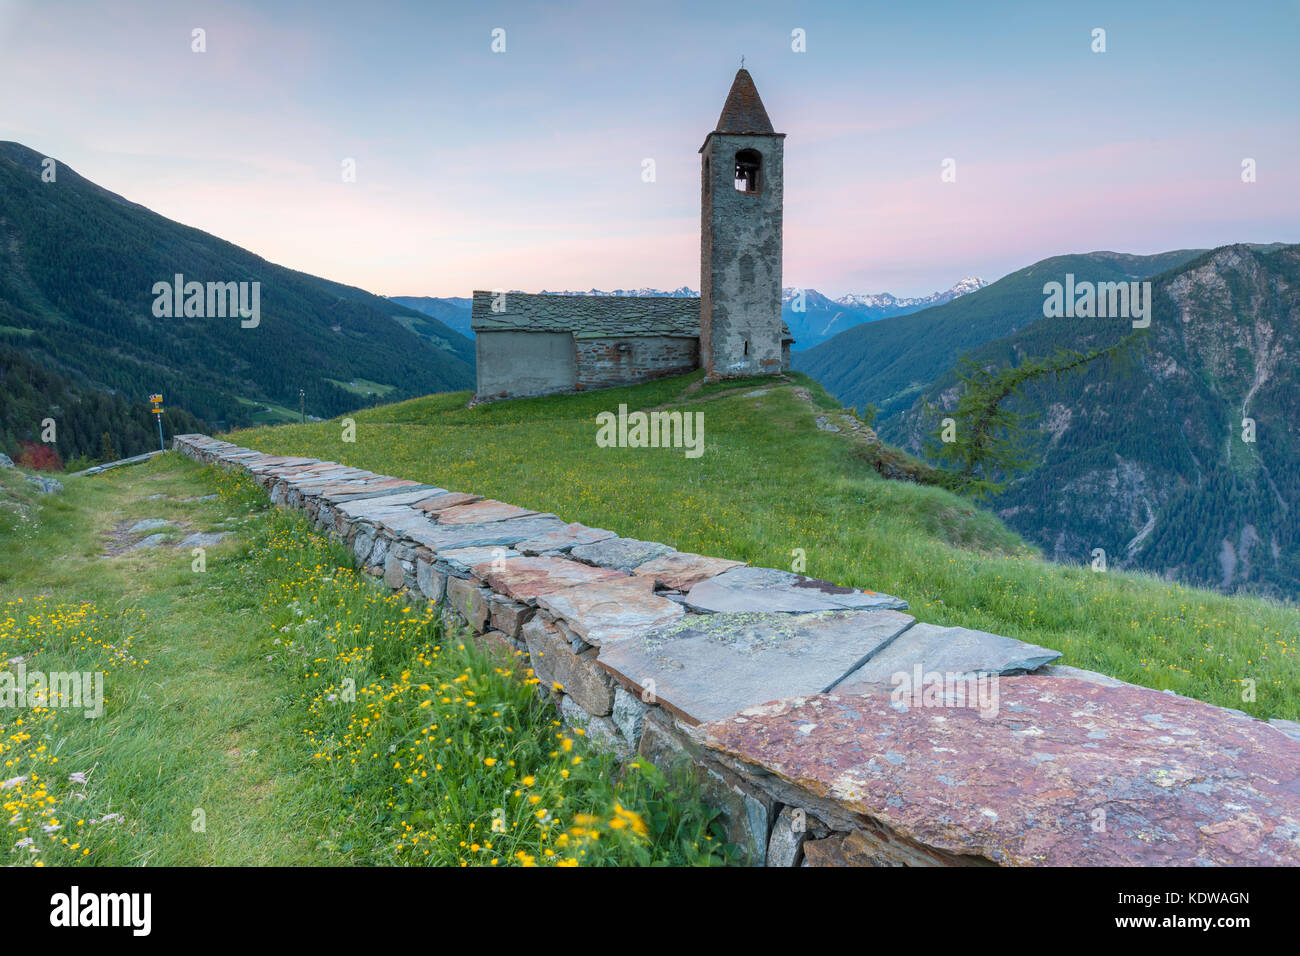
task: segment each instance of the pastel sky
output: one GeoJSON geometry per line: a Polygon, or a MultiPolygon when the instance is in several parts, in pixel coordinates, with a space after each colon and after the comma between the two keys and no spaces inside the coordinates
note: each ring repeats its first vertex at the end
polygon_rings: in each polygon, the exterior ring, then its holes
{"type": "Polygon", "coordinates": [[[136,202],[291,267],[388,295],[467,295],[473,288],[553,289],[699,286],[698,148],[717,118],[742,54],[786,146],[785,282],[836,295],[851,292],[929,293],[970,274],[992,279],[1051,255],[1104,249],[1144,253],[1238,242],[1300,242],[1300,2],[1036,3],[715,2],[422,2],[313,0],[274,2],[0,0],[0,140],[17,140],[136,202]],[[1256,160],[1257,183],[1241,182],[1242,159],[1256,160]],[[1092,30],[1106,29],[1106,53],[1092,53],[1092,30]],[[940,181],[945,158],[956,160],[957,182],[940,181]],[[505,29],[506,52],[491,52],[493,28],[505,29]],[[206,30],[206,53],[191,51],[193,29],[206,30]],[[806,53],[791,50],[794,29],[806,31],[806,53]],[[356,183],[343,183],[342,163],[356,162],[356,183]],[[646,158],[655,160],[655,182],[641,180],[646,158]]]}

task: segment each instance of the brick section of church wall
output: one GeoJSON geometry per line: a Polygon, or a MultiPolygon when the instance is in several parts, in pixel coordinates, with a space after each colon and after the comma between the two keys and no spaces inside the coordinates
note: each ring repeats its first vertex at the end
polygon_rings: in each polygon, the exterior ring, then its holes
{"type": "Polygon", "coordinates": [[[687,373],[699,366],[699,340],[694,338],[654,336],[650,337],[583,339],[576,339],[577,372],[576,383],[578,388],[584,390],[604,388],[638,383],[657,378],[687,373]]]}

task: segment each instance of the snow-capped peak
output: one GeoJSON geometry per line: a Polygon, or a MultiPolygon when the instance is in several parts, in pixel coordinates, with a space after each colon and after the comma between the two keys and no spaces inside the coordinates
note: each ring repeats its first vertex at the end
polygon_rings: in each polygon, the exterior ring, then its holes
{"type": "Polygon", "coordinates": [[[920,297],[897,297],[889,293],[852,293],[830,300],[813,289],[801,289],[797,287],[787,287],[782,290],[783,302],[790,302],[801,292],[807,298],[814,298],[853,308],[875,309],[924,307],[944,303],[988,285],[987,281],[978,277],[965,277],[947,290],[920,297]]]}

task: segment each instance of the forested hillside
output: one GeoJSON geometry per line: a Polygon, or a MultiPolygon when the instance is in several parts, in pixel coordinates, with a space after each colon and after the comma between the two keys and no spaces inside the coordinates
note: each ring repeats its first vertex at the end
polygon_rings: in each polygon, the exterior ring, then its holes
{"type": "Polygon", "coordinates": [[[471,315],[472,299],[463,297],[437,298],[433,297],[389,296],[388,300],[437,320],[431,324],[413,318],[402,323],[417,334],[436,334],[436,327],[449,328],[472,340],[471,315]]]}
{"type": "MultiPolygon", "coordinates": [[[[1060,561],[1092,562],[1094,549],[1103,549],[1109,566],[1139,568],[1195,584],[1300,598],[1300,372],[1300,246],[1235,246],[1215,250],[1153,279],[1154,304],[1149,331],[1128,364],[1096,366],[1077,376],[1039,382],[1011,405],[1027,416],[1034,467],[990,503],[1007,523],[1060,561]]],[[[1128,319],[1040,318],[1019,331],[973,350],[970,357],[980,366],[1004,366],[1051,354],[1060,347],[1083,350],[1110,344],[1133,330],[1128,319]]],[[[882,437],[918,452],[937,423],[921,406],[925,400],[950,409],[956,397],[957,376],[949,371],[926,388],[907,411],[880,424],[882,437]]]]}
{"type": "MultiPolygon", "coordinates": [[[[0,451],[20,459],[26,444],[45,445],[67,465],[78,459],[107,460],[139,454],[160,447],[157,426],[149,401],[128,401],[123,395],[102,391],[85,382],[79,383],[52,372],[13,349],[0,347],[0,451]],[[42,441],[43,423],[52,419],[55,425],[52,443],[42,441]]],[[[201,427],[203,423],[184,409],[165,407],[163,417],[165,438],[201,427]]]]}
{"type": "MultiPolygon", "coordinates": [[[[373,385],[389,386],[383,393],[391,399],[472,385],[473,344],[437,321],[366,292],[278,266],[227,242],[167,219],[91,183],[61,163],[47,164],[42,154],[16,143],[0,143],[0,347],[20,353],[66,386],[116,392],[132,403],[160,391],[171,409],[184,409],[206,422],[230,426],[251,423],[260,405],[274,403],[297,411],[302,388],[307,414],[330,416],[373,403],[373,385]],[[243,327],[239,317],[155,316],[155,282],[173,282],[176,275],[201,283],[260,283],[260,317],[255,327],[243,327]],[[401,323],[419,320],[423,334],[416,334],[401,323]],[[373,383],[365,387],[348,387],[351,382],[373,383]]],[[[17,428],[12,409],[5,416],[7,429],[17,428]]]]}

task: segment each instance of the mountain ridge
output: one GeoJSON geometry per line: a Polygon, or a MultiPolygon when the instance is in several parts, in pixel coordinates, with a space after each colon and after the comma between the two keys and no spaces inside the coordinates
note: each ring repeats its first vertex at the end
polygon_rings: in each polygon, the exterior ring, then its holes
{"type": "MultiPolygon", "coordinates": [[[[300,387],[308,411],[328,418],[371,402],[359,380],[391,387],[394,398],[472,384],[473,343],[432,319],[359,289],[278,265],[204,231],[170,220],[81,176],[71,166],[55,161],[53,182],[43,179],[47,156],[22,144],[0,141],[0,346],[33,360],[81,394],[87,387],[141,401],[153,392],[163,393],[167,407],[183,409],[203,420],[230,426],[251,424],[262,409],[298,409],[300,387]],[[243,326],[239,318],[202,318],[203,300],[195,314],[158,318],[154,284],[171,283],[177,274],[196,282],[214,284],[258,283],[261,313],[256,327],[243,326]],[[421,324],[423,335],[402,324],[421,324]]],[[[31,440],[33,424],[7,416],[0,428],[12,441],[31,440]]],[[[66,456],[97,453],[98,448],[59,449],[66,456]]]]}
{"type": "Polygon", "coordinates": [[[1147,256],[1107,251],[1053,256],[1016,271],[980,289],[946,303],[903,315],[857,325],[806,351],[792,355],[792,366],[816,379],[844,404],[860,408],[870,403],[879,407],[881,422],[911,406],[916,394],[955,366],[965,352],[1009,334],[1042,317],[1044,280],[1072,273],[1098,281],[1144,280],[1203,254],[1208,250],[1179,250],[1147,256]]]}
{"type": "MultiPolygon", "coordinates": [[[[1074,378],[1038,382],[1011,405],[1029,417],[1029,447],[1038,463],[988,504],[1006,523],[1057,561],[1089,563],[1102,551],[1105,566],[1149,571],[1190,584],[1300,600],[1300,429],[1292,419],[1300,399],[1300,261],[1300,245],[1238,243],[1214,249],[1152,277],[1152,320],[1144,343],[1127,364],[1089,370],[1074,378]]],[[[1080,350],[1107,345],[1132,331],[1129,319],[1055,319],[1042,318],[971,350],[969,357],[980,366],[1006,366],[1065,347],[1080,350]]],[[[906,409],[880,421],[881,437],[920,454],[932,425],[923,404],[949,410],[956,396],[957,375],[952,369],[918,392],[906,409]]]]}

